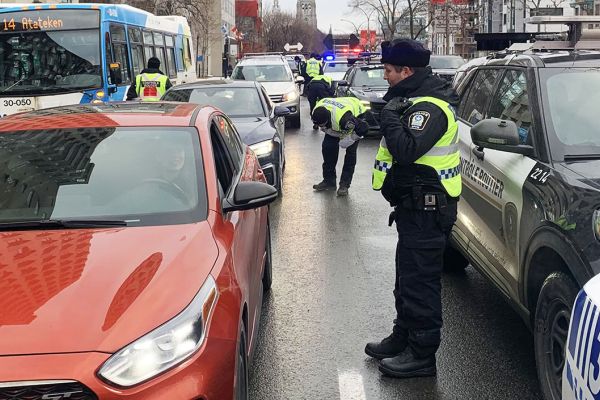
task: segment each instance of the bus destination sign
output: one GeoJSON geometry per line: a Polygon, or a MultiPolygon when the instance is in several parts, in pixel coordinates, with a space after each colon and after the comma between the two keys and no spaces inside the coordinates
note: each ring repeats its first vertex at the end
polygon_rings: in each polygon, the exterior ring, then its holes
{"type": "MultiPolygon", "coordinates": [[[[20,22],[20,26],[22,31],[38,30],[59,29],[64,28],[64,23],[62,19],[54,19],[47,15],[46,19],[38,18],[37,20],[33,20],[30,18],[23,18],[20,22]]],[[[13,31],[17,30],[17,24],[12,17],[9,21],[5,18],[3,19],[2,30],[5,31],[13,31]]]]}
{"type": "Polygon", "coordinates": [[[0,13],[0,34],[5,33],[22,32],[45,31],[98,28],[99,27],[99,12],[96,10],[86,10],[78,9],[76,10],[33,10],[5,13],[0,13]]]}

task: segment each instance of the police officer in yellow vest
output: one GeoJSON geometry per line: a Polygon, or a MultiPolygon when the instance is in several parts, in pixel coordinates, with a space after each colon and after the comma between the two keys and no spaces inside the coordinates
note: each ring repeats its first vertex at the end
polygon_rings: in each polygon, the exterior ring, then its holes
{"type": "Polygon", "coordinates": [[[439,346],[442,323],[441,302],[441,277],[445,245],[457,215],[457,202],[461,192],[460,159],[458,144],[458,128],[453,110],[458,101],[458,96],[449,83],[432,74],[429,64],[430,52],[415,40],[397,39],[382,45],[382,60],[385,70],[384,77],[391,86],[383,99],[388,102],[381,113],[380,124],[383,136],[373,170],[373,188],[380,191],[395,209],[390,216],[390,226],[395,220],[399,238],[396,251],[395,305],[397,314],[391,335],[379,342],[368,343],[364,352],[380,361],[379,369],[386,375],[401,378],[436,375],[436,361],[435,354],[439,346]]]}
{"type": "MultiPolygon", "coordinates": [[[[317,102],[322,99],[329,97],[333,97],[334,95],[333,84],[332,86],[333,81],[331,77],[323,75],[315,75],[311,80],[309,84],[306,89],[308,99],[311,112],[315,107],[317,102]]],[[[313,125],[313,129],[316,130],[318,129],[318,125],[313,125]]]]}
{"type": "Polygon", "coordinates": [[[305,71],[305,84],[304,88],[306,89],[308,85],[314,76],[321,75],[323,74],[323,66],[321,62],[318,58],[319,57],[317,53],[311,53],[310,58],[306,61],[305,68],[304,73],[305,71]]]}
{"type": "Polygon", "coordinates": [[[143,69],[139,75],[135,78],[135,85],[131,85],[127,93],[127,100],[132,100],[138,98],[142,101],[159,101],[162,96],[172,85],[168,77],[160,71],[160,60],[155,57],[151,57],[148,61],[147,68],[143,69]]]}
{"type": "Polygon", "coordinates": [[[312,186],[315,191],[331,190],[336,188],[336,166],[338,159],[340,147],[346,149],[343,168],[337,193],[338,196],[346,196],[352,180],[356,162],[356,155],[359,140],[368,132],[368,124],[364,119],[367,109],[356,97],[341,97],[339,98],[326,98],[318,101],[312,113],[313,123],[321,128],[325,133],[322,144],[323,166],[323,181],[312,186]]]}

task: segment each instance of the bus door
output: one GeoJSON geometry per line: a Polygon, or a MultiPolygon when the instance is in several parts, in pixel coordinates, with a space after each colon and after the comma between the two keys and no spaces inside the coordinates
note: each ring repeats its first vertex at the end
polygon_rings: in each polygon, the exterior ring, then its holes
{"type": "Polygon", "coordinates": [[[106,38],[107,76],[108,85],[107,89],[108,101],[122,101],[126,100],[126,93],[132,83],[131,71],[128,44],[126,33],[124,25],[111,23],[109,28],[110,33],[106,38]]]}

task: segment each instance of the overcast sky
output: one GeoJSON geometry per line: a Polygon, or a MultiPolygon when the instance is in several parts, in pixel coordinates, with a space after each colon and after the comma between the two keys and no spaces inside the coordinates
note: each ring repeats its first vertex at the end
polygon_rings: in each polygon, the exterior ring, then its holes
{"type": "MultiPolygon", "coordinates": [[[[347,6],[348,0],[316,0],[318,28],[322,31],[327,33],[331,24],[334,33],[349,33],[355,30],[352,24],[341,20],[346,19],[351,21],[360,29],[366,29],[367,25],[367,17],[359,12],[352,12],[351,8],[347,6]]],[[[283,11],[289,11],[295,14],[297,0],[279,0],[280,6],[283,11]]],[[[274,0],[263,0],[263,10],[265,11],[271,8],[274,0]]],[[[376,21],[374,14],[371,20],[371,28],[375,25],[376,21]]]]}

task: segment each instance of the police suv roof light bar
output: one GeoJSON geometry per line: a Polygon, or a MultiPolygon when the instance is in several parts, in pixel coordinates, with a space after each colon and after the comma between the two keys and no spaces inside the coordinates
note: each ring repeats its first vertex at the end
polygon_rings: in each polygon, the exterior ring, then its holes
{"type": "Polygon", "coordinates": [[[244,57],[249,57],[249,58],[253,57],[272,56],[281,56],[285,55],[281,52],[264,52],[262,53],[246,53],[245,52],[244,57]]]}
{"type": "Polygon", "coordinates": [[[589,24],[600,24],[600,16],[536,16],[525,19],[525,22],[529,24],[542,25],[550,24],[559,25],[568,25],[567,40],[542,40],[546,39],[543,34],[537,34],[535,43],[531,43],[530,50],[569,50],[573,49],[590,50],[600,50],[600,30],[583,29],[589,24]]]}

